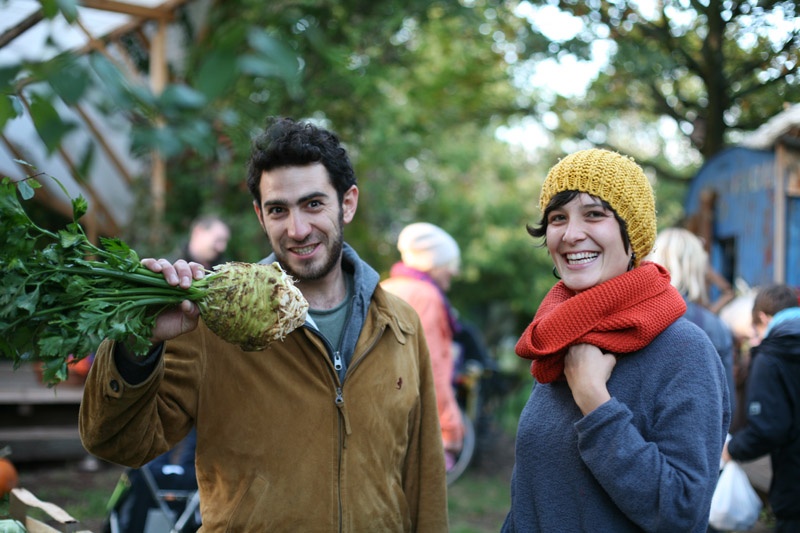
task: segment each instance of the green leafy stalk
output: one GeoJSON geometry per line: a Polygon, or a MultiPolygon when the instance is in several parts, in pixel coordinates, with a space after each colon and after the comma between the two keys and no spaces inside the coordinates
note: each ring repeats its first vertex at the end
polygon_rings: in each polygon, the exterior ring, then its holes
{"type": "Polygon", "coordinates": [[[15,368],[24,362],[41,361],[44,365],[44,381],[52,384],[66,380],[69,359],[78,360],[90,355],[104,338],[131,342],[136,354],[145,354],[151,344],[149,340],[157,313],[186,299],[199,302],[206,296],[211,275],[195,283],[187,290],[169,285],[162,276],[142,267],[137,253],[119,239],[101,238],[101,247],[91,243],[78,221],[86,212],[88,203],[81,197],[72,200],[73,221],[57,232],[46,230],[33,222],[22,207],[17,194],[24,200],[29,200],[41,185],[34,177],[16,183],[5,177],[0,184],[0,356],[14,360],[15,368]]]}

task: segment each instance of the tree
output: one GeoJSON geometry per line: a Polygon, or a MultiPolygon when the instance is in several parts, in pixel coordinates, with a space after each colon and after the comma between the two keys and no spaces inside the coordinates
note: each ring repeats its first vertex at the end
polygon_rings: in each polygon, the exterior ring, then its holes
{"type": "MultiPolygon", "coordinates": [[[[154,148],[166,159],[168,169],[166,225],[163,243],[152,244],[144,236],[154,231],[148,215],[148,179],[137,180],[140,197],[137,217],[123,235],[144,255],[164,253],[184,233],[189,221],[199,212],[210,209],[222,213],[236,229],[230,248],[233,258],[256,261],[269,253],[252,213],[243,177],[251,137],[270,114],[309,118],[335,130],[350,147],[362,191],[358,220],[348,228],[347,239],[383,274],[398,256],[393,242],[404,224],[425,218],[448,228],[465,248],[465,275],[455,299],[465,313],[477,316],[494,301],[503,302],[503,321],[511,326],[529,318],[538,301],[532,265],[537,251],[523,228],[534,216],[537,173],[527,155],[515,153],[493,133],[509,114],[519,110],[507,69],[514,36],[525,24],[495,2],[371,2],[355,0],[267,3],[244,0],[213,4],[205,27],[192,27],[181,9],[176,14],[190,45],[184,60],[170,65],[170,83],[161,94],[126,80],[114,63],[95,53],[82,60],[63,55],[57,72],[50,62],[22,65],[6,79],[16,79],[22,73],[48,85],[58,85],[59,76],[75,72],[78,80],[89,80],[109,109],[121,110],[134,119],[136,144],[143,155],[154,148]]],[[[118,42],[137,63],[138,72],[148,72],[148,51],[135,33],[118,42]]],[[[91,93],[90,88],[66,82],[77,100],[91,93]]],[[[63,137],[54,128],[53,142],[56,146],[63,137]]]]}
{"type": "Polygon", "coordinates": [[[531,0],[531,34],[527,38],[530,61],[535,62],[549,56],[561,59],[571,54],[583,60],[590,58],[592,45],[601,40],[611,41],[611,56],[583,98],[555,98],[544,110],[559,116],[558,127],[561,138],[585,139],[630,153],[634,149],[659,171],[660,178],[685,178],[699,161],[710,157],[781,110],[785,102],[796,102],[800,97],[800,31],[796,2],[789,0],[709,0],[705,2],[682,0],[663,0],[656,2],[613,1],[531,0]],[[582,21],[581,29],[571,38],[556,40],[547,37],[549,28],[536,25],[545,7],[554,5],[582,21]],[[652,134],[664,128],[665,120],[674,121],[685,140],[681,147],[697,150],[701,158],[686,158],[683,148],[671,157],[679,163],[673,164],[662,155],[666,147],[662,136],[652,134]],[[615,134],[632,128],[617,128],[622,117],[639,126],[636,137],[623,137],[625,144],[615,134]]]}
{"type": "MultiPolygon", "coordinates": [[[[505,39],[521,30],[523,21],[511,13],[486,5],[470,7],[450,2],[405,2],[401,4],[348,1],[340,2],[274,5],[258,2],[220,5],[215,35],[195,51],[199,58],[218,48],[217,35],[247,35],[246,27],[258,27],[262,33],[292,49],[302,63],[300,90],[293,92],[278,80],[255,77],[239,78],[229,92],[227,102],[239,109],[238,116],[250,118],[226,130],[235,154],[228,165],[219,167],[219,182],[241,183],[251,133],[270,114],[312,118],[334,129],[351,148],[362,195],[357,219],[347,230],[347,240],[384,275],[399,256],[393,244],[401,228],[410,221],[427,220],[445,227],[464,247],[465,272],[454,300],[464,312],[480,320],[491,302],[505,302],[503,320],[510,327],[529,318],[539,300],[535,278],[537,250],[523,227],[535,217],[535,192],[540,176],[526,154],[517,153],[496,138],[495,131],[510,113],[518,112],[516,92],[508,75],[507,48],[516,45],[505,39]]],[[[253,235],[248,233],[244,249],[262,258],[266,251],[252,249],[253,235]]],[[[191,178],[194,172],[174,172],[191,178]]],[[[248,219],[240,227],[255,226],[248,219]]]]}

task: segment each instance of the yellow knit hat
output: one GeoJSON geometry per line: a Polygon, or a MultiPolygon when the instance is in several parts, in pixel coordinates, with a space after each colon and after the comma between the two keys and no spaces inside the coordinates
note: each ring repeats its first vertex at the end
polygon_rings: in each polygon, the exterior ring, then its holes
{"type": "Polygon", "coordinates": [[[562,159],[550,170],[541,190],[539,202],[540,209],[544,212],[554,195],[563,191],[574,190],[584,192],[607,202],[621,219],[626,222],[628,235],[632,249],[635,254],[634,266],[638,266],[639,262],[652,251],[657,232],[655,200],[652,188],[642,169],[630,158],[604,149],[589,149],[574,153],[562,159]]]}

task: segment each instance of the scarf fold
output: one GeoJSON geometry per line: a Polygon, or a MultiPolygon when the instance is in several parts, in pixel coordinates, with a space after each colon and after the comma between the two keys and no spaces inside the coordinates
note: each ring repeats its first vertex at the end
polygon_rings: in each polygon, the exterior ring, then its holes
{"type": "Polygon", "coordinates": [[[461,326],[457,318],[456,313],[449,301],[445,293],[428,273],[412,268],[402,262],[397,262],[390,268],[390,277],[407,277],[427,282],[434,286],[437,290],[441,297],[446,310],[448,322],[450,326],[453,336],[461,331],[461,326]]]}
{"type": "Polygon", "coordinates": [[[686,304],[675,288],[670,285],[670,275],[664,267],[652,262],[643,262],[640,266],[580,293],[568,289],[563,281],[556,284],[544,298],[532,321],[516,344],[516,354],[523,358],[532,359],[531,373],[539,383],[548,383],[563,378],[565,354],[570,346],[583,343],[591,344],[608,353],[627,354],[642,349],[686,311],[686,304]]]}

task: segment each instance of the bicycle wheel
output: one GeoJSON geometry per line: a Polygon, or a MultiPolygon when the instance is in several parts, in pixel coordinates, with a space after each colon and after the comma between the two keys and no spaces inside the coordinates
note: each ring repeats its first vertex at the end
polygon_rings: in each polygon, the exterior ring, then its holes
{"type": "Polygon", "coordinates": [[[464,413],[463,409],[460,409],[464,430],[464,436],[462,448],[453,466],[448,470],[446,475],[447,485],[452,484],[462,475],[469,465],[474,454],[476,442],[476,438],[474,426],[471,419],[464,413]]]}

